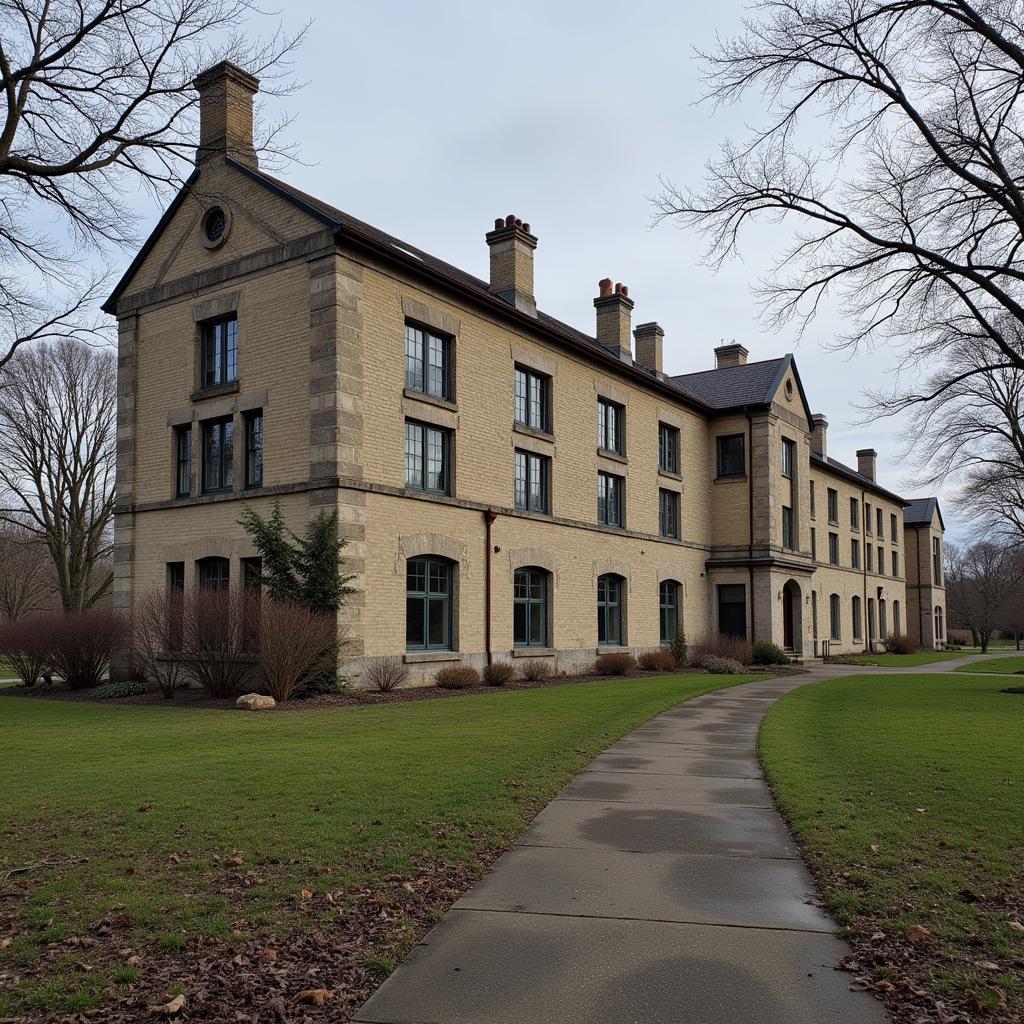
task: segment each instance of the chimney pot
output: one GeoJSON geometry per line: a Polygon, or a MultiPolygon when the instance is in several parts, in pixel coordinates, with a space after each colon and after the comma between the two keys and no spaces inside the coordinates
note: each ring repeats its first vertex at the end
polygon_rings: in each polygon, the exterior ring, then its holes
{"type": "Polygon", "coordinates": [[[827,457],[827,437],[828,421],[825,415],[821,414],[814,414],[812,417],[812,427],[811,446],[812,450],[823,457],[827,457]]]}
{"type": "Polygon", "coordinates": [[[538,239],[529,232],[529,225],[509,213],[504,219],[498,218],[495,222],[495,228],[485,236],[490,252],[490,291],[529,315],[536,316],[536,301],[534,295],[534,253],[538,239]]]}
{"type": "Polygon", "coordinates": [[[594,301],[596,312],[596,339],[599,345],[610,350],[621,360],[628,363],[632,362],[630,329],[631,315],[634,303],[628,296],[628,290],[618,283],[613,292],[611,279],[605,278],[599,282],[599,295],[594,301]]]}
{"type": "Polygon", "coordinates": [[[876,478],[876,470],[877,452],[873,449],[863,449],[857,451],[858,467],[858,472],[862,475],[874,481],[876,478]]]}
{"type": "Polygon", "coordinates": [[[644,367],[660,376],[663,374],[663,343],[664,331],[657,322],[649,322],[637,326],[633,333],[635,341],[635,357],[637,362],[644,367]]]}
{"type": "Polygon", "coordinates": [[[608,296],[612,294],[612,282],[610,278],[604,278],[599,281],[599,296],[604,297],[608,296]]]}
{"type": "Polygon", "coordinates": [[[200,124],[200,138],[196,156],[197,164],[209,158],[229,157],[252,168],[259,166],[253,142],[253,96],[259,91],[259,80],[231,62],[223,61],[198,75],[192,82],[199,94],[200,124]]]}
{"type": "Polygon", "coordinates": [[[506,217],[504,227],[513,227],[515,224],[515,218],[514,214],[509,213],[506,217]]]}
{"type": "Polygon", "coordinates": [[[494,228],[496,231],[504,227],[504,219],[500,217],[495,219],[494,228]]]}

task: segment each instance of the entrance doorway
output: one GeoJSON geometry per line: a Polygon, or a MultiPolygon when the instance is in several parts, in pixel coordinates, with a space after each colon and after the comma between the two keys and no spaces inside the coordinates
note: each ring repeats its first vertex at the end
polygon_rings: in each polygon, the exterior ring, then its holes
{"type": "Polygon", "coordinates": [[[800,588],[795,581],[791,580],[784,585],[782,593],[783,627],[783,645],[786,650],[795,653],[802,652],[802,609],[800,588]]]}

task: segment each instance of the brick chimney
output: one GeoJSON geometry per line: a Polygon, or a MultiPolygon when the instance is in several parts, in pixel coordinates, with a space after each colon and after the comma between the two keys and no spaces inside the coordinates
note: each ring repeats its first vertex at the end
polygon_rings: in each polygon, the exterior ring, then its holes
{"type": "Polygon", "coordinates": [[[812,421],[811,450],[819,454],[823,457],[827,456],[827,439],[828,421],[824,414],[813,414],[812,421]]]}
{"type": "Polygon", "coordinates": [[[733,343],[716,347],[714,351],[716,369],[745,365],[749,354],[747,349],[742,345],[734,342],[733,343]]]}
{"type": "Polygon", "coordinates": [[[657,322],[650,322],[639,325],[633,332],[635,342],[636,362],[659,375],[663,374],[663,343],[664,331],[657,322]]]}
{"type": "Polygon", "coordinates": [[[877,452],[873,449],[863,449],[857,451],[858,471],[861,475],[866,477],[874,481],[876,478],[876,468],[877,452]]]}
{"type": "Polygon", "coordinates": [[[614,285],[609,277],[599,281],[599,296],[593,300],[596,311],[596,337],[598,344],[610,350],[627,364],[632,362],[630,331],[631,313],[635,303],[628,297],[628,288],[619,282],[614,285]]]}
{"type": "Polygon", "coordinates": [[[200,142],[196,156],[197,164],[209,158],[228,156],[252,168],[259,166],[253,143],[253,97],[259,90],[259,80],[230,62],[224,61],[206,70],[194,79],[193,84],[199,94],[200,122],[200,142]]]}
{"type": "Polygon", "coordinates": [[[496,219],[494,229],[485,236],[490,252],[490,291],[531,316],[538,315],[534,293],[534,252],[539,241],[530,231],[530,225],[510,214],[506,217],[496,219]]]}

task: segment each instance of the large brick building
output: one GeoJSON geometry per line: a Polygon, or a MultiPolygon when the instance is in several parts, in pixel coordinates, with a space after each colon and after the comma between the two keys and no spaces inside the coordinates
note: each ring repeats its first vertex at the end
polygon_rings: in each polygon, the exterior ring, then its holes
{"type": "Polygon", "coordinates": [[[716,348],[714,369],[675,377],[662,371],[663,332],[655,322],[630,327],[634,304],[626,288],[604,279],[598,289],[593,336],[538,311],[532,282],[537,237],[516,217],[501,218],[488,233],[490,280],[469,275],[264,173],[252,147],[252,100],[259,82],[225,63],[199,76],[201,128],[196,168],[105,306],[118,317],[120,385],[115,602],[125,607],[145,588],[243,582],[257,554],[238,522],[245,501],[266,513],[277,499],[296,532],[320,509],[337,509],[357,590],[342,612],[353,672],[364,658],[401,653],[423,676],[443,661],[546,656],[560,670],[591,662],[598,651],[657,647],[682,623],[690,637],[719,630],[774,641],[803,656],[860,650],[906,631],[929,647],[942,642],[941,520],[933,498],[909,503],[875,482],[875,452],[859,451],[855,470],[827,455],[825,418],[812,414],[792,355],[751,364],[741,344],[716,348]]]}

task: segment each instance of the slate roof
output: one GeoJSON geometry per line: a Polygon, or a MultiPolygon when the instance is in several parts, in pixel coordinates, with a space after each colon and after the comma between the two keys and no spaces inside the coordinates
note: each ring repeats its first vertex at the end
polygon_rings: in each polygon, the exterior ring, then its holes
{"type": "Polygon", "coordinates": [[[830,469],[840,475],[865,488],[881,494],[903,507],[907,504],[906,500],[892,492],[882,487],[870,478],[860,473],[856,470],[830,457],[824,457],[816,452],[811,451],[811,460],[830,469]]]}
{"type": "Polygon", "coordinates": [[[717,410],[770,404],[790,358],[782,357],[736,366],[679,375],[670,378],[680,387],[717,410]]]}
{"type": "MultiPolygon", "coordinates": [[[[928,525],[933,521],[935,514],[938,510],[938,499],[934,496],[929,497],[909,499],[907,506],[904,510],[904,521],[906,525],[928,525]]],[[[942,523],[941,511],[939,511],[939,519],[942,523]]]]}

